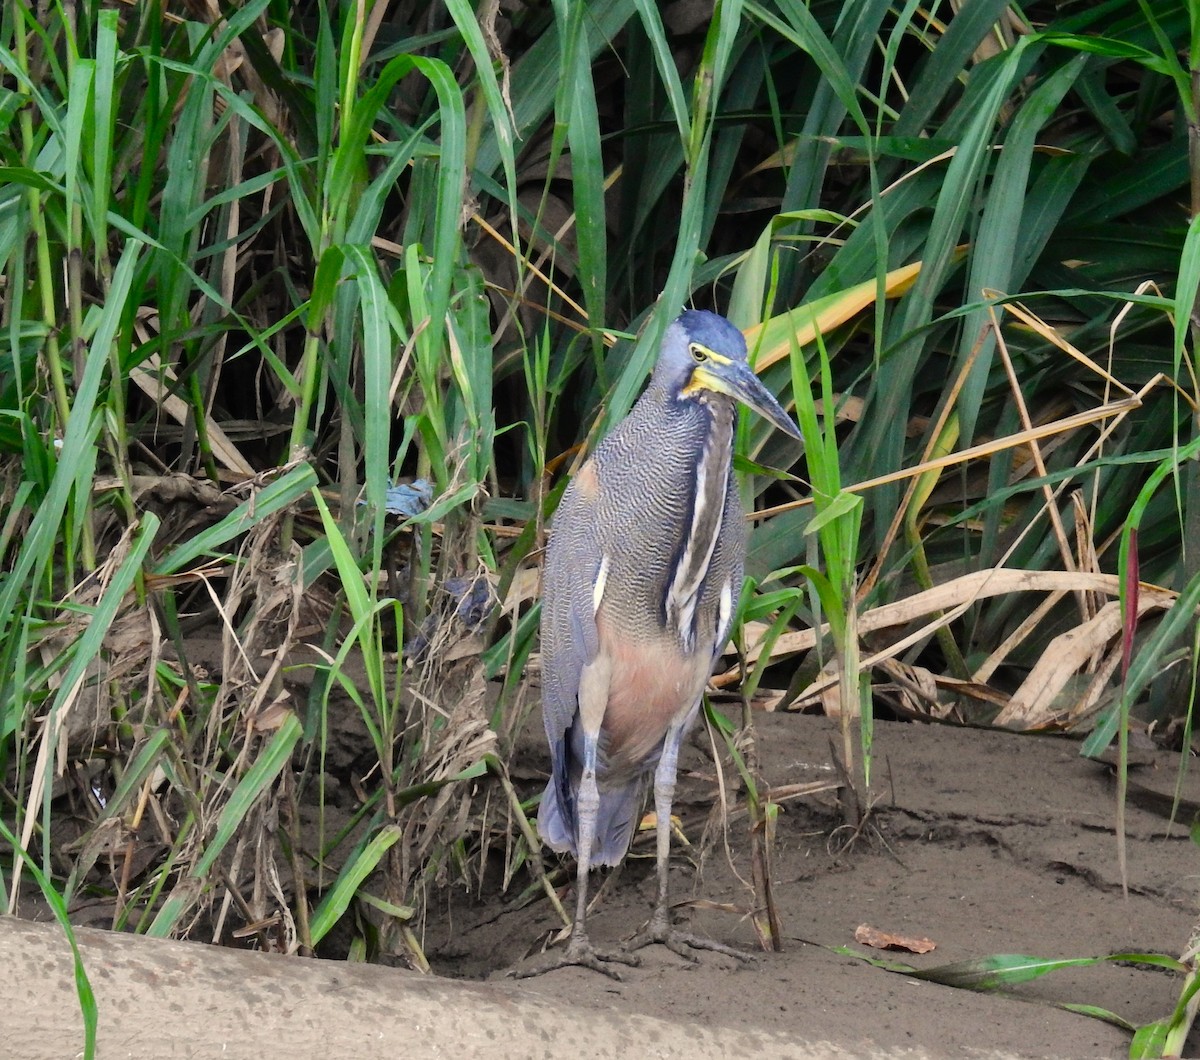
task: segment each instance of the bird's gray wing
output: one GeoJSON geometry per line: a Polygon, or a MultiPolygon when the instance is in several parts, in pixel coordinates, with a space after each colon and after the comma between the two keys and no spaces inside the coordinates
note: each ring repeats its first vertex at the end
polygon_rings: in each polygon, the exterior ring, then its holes
{"type": "Polygon", "coordinates": [[[594,587],[602,562],[602,548],[598,537],[595,499],[577,487],[578,478],[564,493],[552,527],[543,574],[541,629],[543,718],[552,760],[552,775],[538,812],[538,831],[550,848],[577,854],[576,793],[585,752],[582,728],[577,722],[582,671],[598,656],[599,636],[595,619],[594,587]]]}
{"type": "Polygon", "coordinates": [[[584,667],[594,660],[599,649],[593,594],[602,559],[594,500],[573,485],[565,492],[553,522],[543,575],[543,600],[541,618],[543,709],[545,727],[557,770],[565,739],[577,715],[580,680],[584,667]]]}

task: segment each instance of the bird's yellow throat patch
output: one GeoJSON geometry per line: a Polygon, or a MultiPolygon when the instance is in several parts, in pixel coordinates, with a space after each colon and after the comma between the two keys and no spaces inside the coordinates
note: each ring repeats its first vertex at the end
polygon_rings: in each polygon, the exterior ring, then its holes
{"type": "MultiPolygon", "coordinates": [[[[693,368],[690,378],[681,391],[682,396],[694,397],[704,391],[726,394],[730,394],[730,390],[719,374],[702,363],[693,368]]],[[[730,363],[728,359],[715,354],[710,354],[717,366],[730,363]]]]}

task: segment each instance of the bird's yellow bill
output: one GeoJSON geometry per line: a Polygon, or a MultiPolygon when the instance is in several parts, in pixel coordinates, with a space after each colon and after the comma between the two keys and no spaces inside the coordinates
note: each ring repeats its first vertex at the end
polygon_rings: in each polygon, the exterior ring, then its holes
{"type": "Polygon", "coordinates": [[[699,365],[693,369],[690,382],[682,391],[686,396],[704,390],[724,394],[742,403],[757,412],[778,429],[795,438],[801,438],[801,432],[774,396],[748,366],[740,362],[723,359],[713,366],[699,365]]]}

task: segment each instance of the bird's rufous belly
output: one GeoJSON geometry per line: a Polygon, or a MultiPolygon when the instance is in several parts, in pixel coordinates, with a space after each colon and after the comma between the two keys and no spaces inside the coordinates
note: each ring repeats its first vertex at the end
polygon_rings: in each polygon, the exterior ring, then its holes
{"type": "Polygon", "coordinates": [[[663,636],[640,643],[609,629],[599,616],[600,652],[607,652],[612,662],[609,693],[601,730],[607,770],[610,774],[642,773],[647,759],[657,760],[657,752],[671,723],[677,716],[686,714],[698,701],[710,672],[712,652],[706,645],[690,655],[685,655],[675,637],[663,636]]]}

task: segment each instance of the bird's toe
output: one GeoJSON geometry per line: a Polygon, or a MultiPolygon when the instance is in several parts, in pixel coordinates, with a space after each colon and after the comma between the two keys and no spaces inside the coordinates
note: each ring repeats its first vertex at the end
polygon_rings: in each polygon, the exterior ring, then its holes
{"type": "Polygon", "coordinates": [[[698,959],[692,951],[702,950],[724,954],[744,963],[751,963],[757,959],[755,955],[710,938],[682,930],[669,923],[667,919],[656,915],[647,927],[626,945],[626,950],[631,952],[653,944],[660,944],[690,963],[696,963],[698,959]]]}
{"type": "Polygon", "coordinates": [[[586,938],[573,937],[566,950],[559,953],[548,955],[545,959],[512,970],[508,973],[515,978],[531,978],[558,969],[568,967],[583,967],[600,973],[617,981],[621,981],[622,977],[615,964],[635,967],[640,965],[640,958],[625,950],[615,951],[603,950],[592,946],[586,938]]]}

